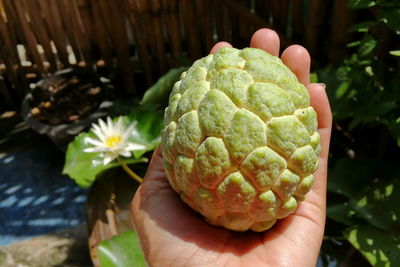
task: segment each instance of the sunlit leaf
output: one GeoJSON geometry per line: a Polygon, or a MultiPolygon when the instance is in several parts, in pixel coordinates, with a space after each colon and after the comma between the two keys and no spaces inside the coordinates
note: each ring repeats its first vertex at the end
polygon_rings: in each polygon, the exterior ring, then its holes
{"type": "Polygon", "coordinates": [[[136,267],[147,266],[142,253],[139,242],[138,238],[133,230],[130,230],[119,235],[113,237],[109,240],[105,240],[99,245],[97,250],[99,257],[100,267],[136,267]]]}
{"type": "Polygon", "coordinates": [[[400,263],[400,241],[398,233],[391,233],[383,231],[371,226],[367,225],[361,225],[355,226],[349,228],[344,231],[344,235],[355,248],[359,250],[370,263],[374,266],[398,266],[398,263],[400,263]]]}
{"type": "Polygon", "coordinates": [[[340,203],[332,205],[327,206],[327,214],[328,218],[330,218],[338,222],[351,226],[358,224],[362,221],[360,217],[354,209],[348,202],[343,202],[345,203],[340,203]]]}
{"type": "Polygon", "coordinates": [[[368,0],[349,0],[347,5],[349,8],[356,9],[360,9],[374,6],[376,5],[376,1],[368,0]]]}
{"type": "Polygon", "coordinates": [[[400,56],[400,50],[393,50],[389,52],[390,55],[399,56],[400,56]]]}
{"type": "Polygon", "coordinates": [[[364,219],[372,225],[381,229],[391,231],[397,231],[400,233],[400,179],[396,179],[390,182],[384,180],[381,182],[370,184],[367,190],[364,191],[356,197],[350,200],[351,205],[360,215],[364,219]]]}

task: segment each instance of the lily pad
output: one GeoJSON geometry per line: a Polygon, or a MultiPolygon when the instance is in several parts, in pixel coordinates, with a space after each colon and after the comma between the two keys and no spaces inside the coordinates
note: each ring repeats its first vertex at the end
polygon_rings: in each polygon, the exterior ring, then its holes
{"type": "Polygon", "coordinates": [[[105,267],[136,267],[147,266],[144,259],[140,246],[140,244],[135,232],[133,230],[129,230],[119,235],[115,236],[108,240],[103,241],[98,247],[97,251],[99,256],[100,266],[105,267]]]}
{"type": "MultiPolygon", "coordinates": [[[[82,133],[77,136],[74,141],[70,143],[67,150],[65,163],[63,173],[68,175],[75,180],[78,185],[84,188],[89,187],[95,180],[97,175],[103,171],[107,169],[115,167],[120,165],[116,160],[106,165],[103,164],[103,160],[104,158],[101,153],[88,153],[83,151],[86,147],[92,146],[85,142],[85,137],[90,137],[94,138],[96,136],[91,132],[87,133],[82,133]]],[[[124,160],[127,164],[148,162],[146,158],[131,158],[133,159],[124,160]]]]}

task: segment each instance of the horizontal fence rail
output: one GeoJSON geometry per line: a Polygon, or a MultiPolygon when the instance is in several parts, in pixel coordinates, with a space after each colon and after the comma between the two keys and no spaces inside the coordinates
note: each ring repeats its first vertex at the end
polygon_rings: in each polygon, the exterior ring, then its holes
{"type": "Polygon", "coordinates": [[[221,40],[228,41],[238,48],[247,46],[254,31],[262,27],[269,27],[278,31],[281,37],[283,47],[293,43],[303,44],[314,56],[315,63],[342,58],[348,37],[345,30],[353,21],[353,14],[345,8],[347,1],[291,0],[147,0],[0,0],[0,104],[9,107],[17,107],[24,96],[30,89],[30,83],[56,71],[73,65],[84,66],[100,70],[109,77],[117,77],[121,82],[120,93],[128,95],[142,94],[145,89],[170,68],[206,55],[214,43],[221,40]],[[330,22],[338,17],[342,18],[334,23],[330,22]]]}

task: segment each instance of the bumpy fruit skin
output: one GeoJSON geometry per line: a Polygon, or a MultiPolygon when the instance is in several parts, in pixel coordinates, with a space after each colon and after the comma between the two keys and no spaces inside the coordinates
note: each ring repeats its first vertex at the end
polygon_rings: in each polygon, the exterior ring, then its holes
{"type": "Polygon", "coordinates": [[[248,48],[241,50],[226,47],[218,50],[216,54],[197,60],[188,71],[182,74],[181,80],[175,83],[165,113],[162,141],[162,150],[166,174],[172,187],[190,207],[203,215],[209,223],[236,231],[263,231],[273,226],[277,219],[283,218],[294,212],[299,202],[303,200],[310,189],[314,179],[312,173],[318,169],[317,155],[320,151],[320,137],[317,131],[317,114],[310,105],[310,98],[306,89],[280,59],[260,49],[248,48]]]}

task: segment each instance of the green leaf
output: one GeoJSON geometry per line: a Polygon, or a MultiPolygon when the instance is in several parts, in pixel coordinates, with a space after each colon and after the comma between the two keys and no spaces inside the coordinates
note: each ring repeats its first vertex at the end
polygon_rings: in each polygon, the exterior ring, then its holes
{"type": "Polygon", "coordinates": [[[400,50],[393,50],[388,52],[390,53],[388,54],[396,56],[400,56],[400,50]]]}
{"type": "Polygon", "coordinates": [[[343,82],[343,84],[342,82],[338,88],[337,87],[336,94],[336,98],[340,99],[341,98],[343,97],[349,88],[350,84],[349,82],[343,82]]]}
{"type": "Polygon", "coordinates": [[[372,225],[383,230],[394,231],[400,231],[400,180],[396,179],[390,182],[384,180],[381,182],[377,182],[370,184],[364,192],[351,199],[351,205],[360,215],[364,219],[372,225]]]}
{"type": "Polygon", "coordinates": [[[315,72],[311,73],[310,74],[310,83],[318,83],[318,74],[315,72]]]}
{"type": "Polygon", "coordinates": [[[357,213],[354,209],[348,202],[343,202],[345,203],[340,203],[332,205],[329,205],[327,209],[327,214],[328,218],[330,218],[338,222],[351,226],[359,224],[362,221],[357,213]]]}
{"type": "Polygon", "coordinates": [[[181,68],[176,68],[169,71],[163,76],[151,87],[146,91],[141,102],[142,105],[153,105],[157,107],[163,107],[167,105],[168,101],[169,95],[176,81],[178,81],[181,75],[188,67],[179,67],[181,68]]]}
{"type": "Polygon", "coordinates": [[[359,53],[361,57],[369,56],[373,51],[375,48],[377,44],[377,42],[372,36],[367,34],[368,35],[365,35],[361,42],[359,50],[359,53]]]}
{"type": "Polygon", "coordinates": [[[376,5],[376,1],[368,0],[349,0],[347,6],[350,8],[355,9],[359,9],[371,7],[376,5]]]}
{"type": "Polygon", "coordinates": [[[367,260],[374,266],[398,266],[398,263],[400,263],[400,241],[398,233],[389,233],[378,229],[368,225],[361,225],[357,226],[351,227],[344,231],[344,235],[353,246],[360,251],[367,260]]]}
{"type": "MultiPolygon", "coordinates": [[[[87,187],[91,185],[99,174],[103,171],[120,165],[116,160],[106,165],[103,164],[104,155],[101,153],[90,153],[84,152],[84,149],[93,146],[85,142],[85,138],[90,137],[95,138],[94,132],[89,132],[80,134],[69,144],[66,155],[66,159],[63,171],[63,174],[66,174],[76,181],[79,186],[83,187],[87,187]]],[[[132,132],[128,140],[134,143],[142,144],[146,147],[145,149],[133,151],[133,158],[123,160],[128,164],[148,162],[146,158],[141,158],[146,152],[154,150],[160,142],[161,136],[162,121],[163,116],[161,111],[156,111],[147,109],[144,107],[136,106],[129,116],[123,116],[123,120],[126,126],[132,123],[136,123],[136,127],[132,132]]],[[[113,120],[116,121],[117,117],[113,120]]]]}
{"type": "Polygon", "coordinates": [[[367,21],[359,23],[358,23],[352,26],[348,29],[348,32],[367,32],[371,27],[375,27],[375,26],[379,25],[379,23],[375,21],[367,21]]]}
{"type": "MultiPolygon", "coordinates": [[[[66,154],[66,158],[63,173],[68,175],[75,180],[78,185],[84,188],[89,187],[95,180],[97,175],[103,171],[107,169],[115,167],[121,165],[116,161],[115,161],[106,165],[103,164],[103,160],[104,158],[101,153],[91,153],[83,152],[84,149],[92,145],[90,145],[85,142],[85,138],[88,137],[94,138],[96,136],[91,132],[87,133],[80,133],[69,145],[66,154]]],[[[137,159],[132,159],[124,160],[128,164],[148,162],[146,158],[135,158],[137,159]]]]}
{"type": "Polygon", "coordinates": [[[138,238],[133,230],[130,230],[119,235],[115,236],[108,240],[103,241],[98,247],[97,250],[99,257],[100,267],[134,267],[147,266],[143,256],[138,238]]]}
{"type": "Polygon", "coordinates": [[[136,158],[140,157],[147,151],[153,150],[157,147],[161,140],[161,131],[163,127],[163,111],[149,108],[142,106],[138,106],[128,115],[126,117],[126,122],[131,123],[135,121],[137,122],[136,126],[137,132],[133,132],[129,140],[133,142],[142,144],[146,146],[146,151],[134,151],[133,153],[136,158]]]}
{"type": "Polygon", "coordinates": [[[345,196],[349,198],[354,197],[370,184],[375,179],[382,177],[391,177],[397,168],[395,164],[392,164],[382,160],[376,159],[356,159],[342,158],[336,162],[335,166],[329,170],[328,190],[345,196]]]}
{"type": "Polygon", "coordinates": [[[386,23],[389,28],[397,34],[400,34],[400,8],[396,7],[398,8],[385,8],[382,13],[382,19],[384,23],[386,23]]]}

